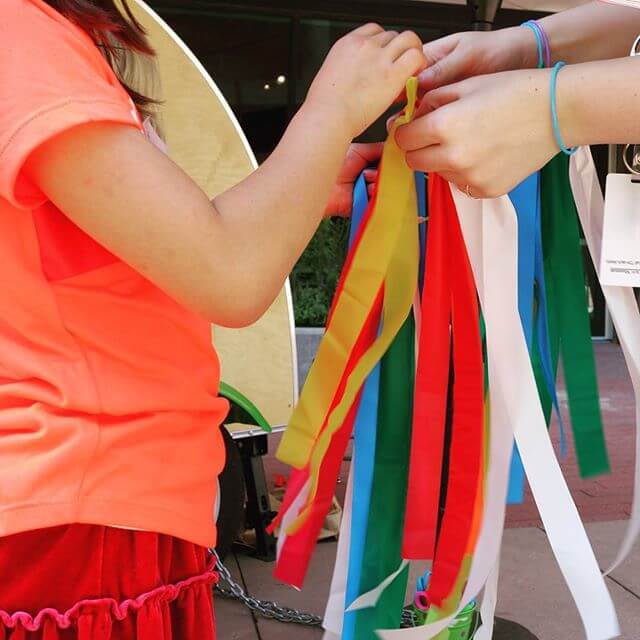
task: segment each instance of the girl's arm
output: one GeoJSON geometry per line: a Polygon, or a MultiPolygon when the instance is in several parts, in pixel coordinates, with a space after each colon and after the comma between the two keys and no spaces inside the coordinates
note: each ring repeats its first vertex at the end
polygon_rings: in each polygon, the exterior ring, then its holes
{"type": "Polygon", "coordinates": [[[424,67],[422,44],[414,34],[386,32],[376,25],[366,25],[336,43],[312,86],[307,99],[269,159],[250,177],[212,202],[176,165],[130,127],[94,123],[55,138],[32,156],[26,169],[52,202],[86,232],[178,300],[220,325],[241,326],[255,321],[270,305],[321,221],[351,140],[382,114],[400,92],[409,78],[424,67]]]}

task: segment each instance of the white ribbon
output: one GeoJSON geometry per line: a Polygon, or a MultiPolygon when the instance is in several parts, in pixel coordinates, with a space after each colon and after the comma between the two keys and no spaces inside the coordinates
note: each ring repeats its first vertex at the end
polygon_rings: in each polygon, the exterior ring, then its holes
{"type": "Polygon", "coordinates": [[[279,558],[287,538],[287,534],[286,533],[295,520],[306,503],[309,494],[311,483],[309,479],[307,481],[291,504],[289,508],[284,514],[280,525],[276,547],[276,556],[279,558]]]}
{"type": "Polygon", "coordinates": [[[350,550],[350,542],[353,490],[353,463],[356,453],[354,452],[348,478],[345,501],[339,535],[337,553],[331,585],[323,622],[323,627],[325,631],[324,640],[339,640],[342,634],[342,629],[345,611],[346,591],[350,550]]]}
{"type": "Polygon", "coordinates": [[[492,570],[484,590],[482,602],[480,611],[481,625],[476,631],[472,640],[492,640],[493,634],[495,613],[497,602],[497,594],[499,578],[499,558],[492,570]]]}
{"type": "Polygon", "coordinates": [[[486,499],[482,526],[467,585],[458,611],[448,618],[416,629],[377,632],[381,638],[391,640],[397,637],[423,639],[432,638],[449,624],[461,609],[479,594],[497,563],[503,529],[509,465],[514,432],[527,474],[556,558],[581,615],[588,640],[607,640],[618,635],[619,629],[612,601],[554,453],[546,426],[518,312],[517,297],[517,218],[509,198],[481,201],[470,200],[454,189],[453,193],[479,292],[487,329],[491,412],[491,431],[486,499]]]}
{"type": "MultiPolygon", "coordinates": [[[[497,391],[500,387],[495,377],[497,369],[491,365],[494,356],[490,353],[491,435],[489,443],[489,466],[486,482],[486,494],[481,528],[468,580],[459,609],[452,615],[439,621],[413,629],[385,631],[378,631],[378,636],[384,640],[393,640],[397,638],[424,640],[434,637],[449,625],[466,605],[480,593],[498,557],[503,526],[508,479],[513,440],[513,432],[509,421],[503,409],[504,405],[497,391]]],[[[453,193],[481,301],[484,307],[494,280],[486,277],[483,256],[483,205],[482,201],[468,199],[454,189],[453,193]]],[[[505,275],[513,280],[511,286],[501,278],[495,288],[498,295],[504,288],[515,291],[511,296],[507,293],[508,302],[517,311],[515,268],[505,275]]],[[[496,312],[489,310],[485,315],[489,346],[494,341],[489,337],[495,333],[496,312]]],[[[516,260],[514,244],[500,250],[499,255],[503,263],[510,250],[514,253],[510,260],[506,260],[507,264],[516,260]]]]}
{"type": "MultiPolygon", "coordinates": [[[[630,552],[640,532],[640,344],[640,315],[632,288],[603,286],[602,289],[619,338],[634,390],[636,413],[636,459],[632,513],[626,533],[617,556],[613,564],[606,572],[609,573],[619,566],[630,552]]],[[[587,244],[596,269],[599,270],[602,241],[602,229],[604,214],[604,203],[594,164],[588,148],[582,148],[571,158],[570,169],[570,176],[573,193],[587,244]]]]}
{"type": "Polygon", "coordinates": [[[349,612],[374,607],[376,606],[380,598],[388,586],[394,582],[394,581],[410,563],[406,560],[402,560],[398,568],[388,576],[375,588],[361,595],[351,604],[347,610],[349,612]]]}

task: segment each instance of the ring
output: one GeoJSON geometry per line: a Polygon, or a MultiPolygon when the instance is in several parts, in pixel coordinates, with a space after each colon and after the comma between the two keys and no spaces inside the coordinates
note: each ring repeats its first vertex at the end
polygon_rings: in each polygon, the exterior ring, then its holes
{"type": "Polygon", "coordinates": [[[468,198],[473,199],[479,199],[479,198],[471,194],[470,190],[470,186],[468,183],[465,188],[465,193],[468,198]]]}

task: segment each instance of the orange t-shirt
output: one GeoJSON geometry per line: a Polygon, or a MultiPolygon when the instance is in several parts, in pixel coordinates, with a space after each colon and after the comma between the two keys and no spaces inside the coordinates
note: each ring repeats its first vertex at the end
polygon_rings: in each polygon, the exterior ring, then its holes
{"type": "Polygon", "coordinates": [[[215,544],[214,508],[217,476],[224,464],[224,449],[218,427],[227,412],[227,402],[217,396],[220,366],[211,343],[210,325],[180,305],[78,228],[46,198],[22,171],[25,160],[41,143],[82,123],[106,121],[142,128],[136,109],[90,37],[40,0],[1,0],[0,29],[0,273],[0,536],[73,522],[109,525],[166,533],[204,545],[215,544]]]}

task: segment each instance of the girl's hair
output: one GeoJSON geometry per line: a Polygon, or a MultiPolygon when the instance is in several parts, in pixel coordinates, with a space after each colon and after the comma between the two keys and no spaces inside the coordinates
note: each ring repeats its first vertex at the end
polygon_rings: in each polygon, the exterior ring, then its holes
{"type": "Polygon", "coordinates": [[[132,56],[139,54],[148,59],[154,58],[155,52],[148,41],[143,27],[136,19],[127,3],[127,0],[45,0],[45,2],[85,31],[102,51],[118,77],[139,110],[145,116],[152,116],[152,106],[157,102],[138,89],[136,90],[129,79],[134,77],[131,71],[132,56]]]}

